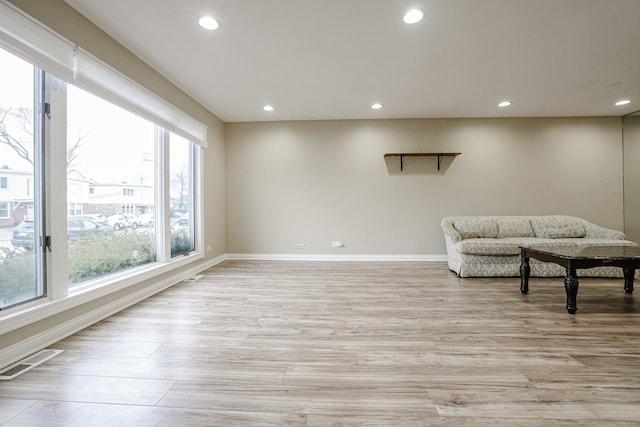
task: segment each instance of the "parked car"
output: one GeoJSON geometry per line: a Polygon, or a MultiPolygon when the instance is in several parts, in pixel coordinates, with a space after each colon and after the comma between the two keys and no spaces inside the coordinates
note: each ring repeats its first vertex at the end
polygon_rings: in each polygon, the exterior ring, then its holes
{"type": "Polygon", "coordinates": [[[108,226],[99,224],[93,221],[86,219],[77,219],[69,218],[67,221],[67,234],[68,238],[86,237],[88,234],[97,233],[106,233],[111,230],[108,226]]]}
{"type": "Polygon", "coordinates": [[[137,228],[138,224],[136,224],[134,215],[120,215],[118,214],[107,217],[107,224],[111,227],[116,231],[120,230],[127,227],[137,228]]]}
{"type": "Polygon", "coordinates": [[[23,248],[29,250],[33,249],[34,245],[34,224],[33,220],[27,219],[20,223],[14,230],[12,235],[11,244],[15,247],[19,248],[23,248]]]}
{"type": "Polygon", "coordinates": [[[81,215],[71,216],[68,218],[73,219],[86,219],[100,225],[106,225],[107,223],[107,218],[108,216],[104,214],[83,214],[81,215]]]}
{"type": "MultiPolygon", "coordinates": [[[[67,219],[67,237],[71,239],[83,237],[93,233],[105,233],[111,230],[108,226],[101,225],[87,219],[71,217],[67,219]]],[[[26,219],[14,229],[11,242],[12,246],[23,248],[28,250],[32,250],[35,244],[34,233],[34,221],[31,219],[26,219]]]]}
{"type": "Polygon", "coordinates": [[[183,215],[178,219],[178,224],[182,226],[186,226],[189,225],[189,214],[187,213],[183,215]]]}
{"type": "Polygon", "coordinates": [[[151,213],[146,213],[148,214],[142,214],[137,217],[133,220],[133,224],[134,224],[138,227],[143,227],[150,228],[154,226],[155,222],[155,215],[151,213]]]}

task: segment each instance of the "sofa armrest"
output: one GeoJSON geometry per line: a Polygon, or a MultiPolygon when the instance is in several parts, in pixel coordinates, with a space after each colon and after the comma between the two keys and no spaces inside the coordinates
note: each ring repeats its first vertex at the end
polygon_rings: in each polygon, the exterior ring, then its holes
{"type": "Polygon", "coordinates": [[[462,236],[460,234],[453,226],[453,219],[449,217],[446,217],[441,220],[441,226],[446,238],[447,237],[450,238],[452,242],[458,242],[462,240],[462,236]]]}
{"type": "Polygon", "coordinates": [[[603,227],[589,222],[585,220],[583,225],[586,233],[585,238],[606,239],[621,240],[625,240],[626,236],[623,232],[616,230],[603,227]]]}

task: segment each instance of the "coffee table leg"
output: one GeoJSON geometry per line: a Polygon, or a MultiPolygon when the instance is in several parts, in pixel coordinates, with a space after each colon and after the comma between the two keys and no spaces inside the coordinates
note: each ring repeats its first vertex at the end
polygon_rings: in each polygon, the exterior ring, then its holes
{"type": "Polygon", "coordinates": [[[633,292],[634,288],[634,283],[635,268],[633,267],[625,267],[624,269],[623,267],[624,277],[624,287],[625,291],[627,294],[631,294],[633,292]]]}
{"type": "Polygon", "coordinates": [[[572,267],[567,267],[566,271],[565,282],[565,287],[567,299],[567,303],[566,307],[569,314],[575,314],[577,310],[577,296],[579,284],[578,279],[576,273],[576,269],[572,267]]]}
{"type": "Polygon", "coordinates": [[[522,294],[528,294],[528,282],[530,274],[529,258],[524,256],[523,253],[522,258],[520,269],[521,281],[521,285],[520,289],[522,294]]]}

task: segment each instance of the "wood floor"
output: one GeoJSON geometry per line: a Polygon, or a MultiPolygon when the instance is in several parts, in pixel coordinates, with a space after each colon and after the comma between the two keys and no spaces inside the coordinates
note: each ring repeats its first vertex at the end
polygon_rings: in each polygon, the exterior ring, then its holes
{"type": "Polygon", "coordinates": [[[8,426],[222,426],[250,425],[311,426],[343,425],[446,426],[640,426],[640,298],[624,295],[622,279],[581,279],[577,315],[566,314],[563,280],[531,278],[529,295],[520,295],[518,278],[484,279],[459,279],[442,263],[272,262],[227,261],[204,272],[204,277],[193,283],[184,282],[52,346],[65,352],[11,381],[0,383],[0,424],[8,426]]]}

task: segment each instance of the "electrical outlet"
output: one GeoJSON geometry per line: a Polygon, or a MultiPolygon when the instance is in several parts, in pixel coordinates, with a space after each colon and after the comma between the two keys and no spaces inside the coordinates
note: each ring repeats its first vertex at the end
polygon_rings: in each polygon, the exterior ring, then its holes
{"type": "Polygon", "coordinates": [[[344,244],[340,241],[336,241],[332,242],[332,247],[335,248],[339,248],[344,246],[344,244]]]}
{"type": "Polygon", "coordinates": [[[303,243],[298,243],[297,245],[297,249],[305,249],[305,244],[303,243]]]}
{"type": "Polygon", "coordinates": [[[212,247],[209,245],[207,245],[205,249],[206,253],[208,253],[212,251],[212,247]]]}

